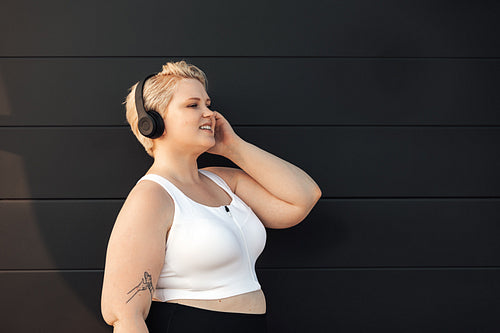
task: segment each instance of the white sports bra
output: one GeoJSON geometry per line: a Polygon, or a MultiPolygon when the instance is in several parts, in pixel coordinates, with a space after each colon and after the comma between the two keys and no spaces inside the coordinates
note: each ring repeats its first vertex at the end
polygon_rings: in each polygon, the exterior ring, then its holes
{"type": "Polygon", "coordinates": [[[255,264],[256,260],[264,248],[266,240],[266,232],[262,223],[250,208],[235,194],[231,190],[224,180],[214,173],[204,170],[198,170],[204,175],[208,177],[227,192],[232,198],[230,205],[215,207],[203,205],[191,199],[164,177],[154,174],[145,175],[138,182],[142,180],[151,180],[161,185],[172,197],[175,207],[173,221],[166,243],[166,250],[165,261],[152,300],[165,301],[176,299],[220,299],[261,289],[255,271],[255,264]]]}

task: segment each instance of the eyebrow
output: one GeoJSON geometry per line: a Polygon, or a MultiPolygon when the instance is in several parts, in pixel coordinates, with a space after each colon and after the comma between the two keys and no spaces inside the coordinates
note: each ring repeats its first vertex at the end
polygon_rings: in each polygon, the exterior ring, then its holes
{"type": "MultiPolygon", "coordinates": [[[[200,98],[196,97],[192,97],[187,99],[188,100],[195,99],[196,100],[200,100],[200,98]]],[[[208,97],[207,101],[211,102],[211,99],[209,98],[208,97]]]]}

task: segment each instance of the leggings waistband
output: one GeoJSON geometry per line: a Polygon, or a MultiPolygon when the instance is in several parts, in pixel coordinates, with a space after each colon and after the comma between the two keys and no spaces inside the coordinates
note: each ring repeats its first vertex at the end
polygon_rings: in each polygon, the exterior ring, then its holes
{"type": "Polygon", "coordinates": [[[176,303],[162,302],[157,302],[153,301],[146,322],[150,333],[154,333],[158,332],[165,333],[174,333],[181,332],[188,333],[209,332],[226,333],[224,332],[254,333],[263,333],[267,332],[267,314],[256,314],[225,312],[203,309],[176,303]]]}

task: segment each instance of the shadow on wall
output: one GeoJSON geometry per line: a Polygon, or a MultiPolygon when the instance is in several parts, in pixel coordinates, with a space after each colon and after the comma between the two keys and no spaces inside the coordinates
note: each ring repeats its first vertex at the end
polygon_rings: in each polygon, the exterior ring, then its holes
{"type": "MultiPolygon", "coordinates": [[[[9,121],[15,113],[15,106],[10,103],[6,77],[2,71],[0,75],[0,127],[0,150],[0,291],[2,298],[0,309],[2,313],[2,328],[9,332],[30,331],[64,331],[78,324],[78,331],[107,332],[109,327],[105,324],[100,315],[100,289],[102,282],[102,272],[94,267],[92,271],[86,263],[95,261],[95,252],[103,252],[103,244],[94,244],[95,236],[88,238],[88,232],[97,232],[103,234],[101,239],[107,238],[106,229],[102,224],[107,219],[112,223],[115,210],[112,205],[100,210],[104,205],[88,210],[93,204],[79,200],[47,200],[33,191],[32,181],[39,182],[40,172],[45,175],[47,170],[38,170],[47,164],[54,168],[65,167],[58,161],[42,162],[44,149],[38,150],[40,144],[36,134],[53,129],[46,129],[23,127],[8,127],[9,121]],[[82,217],[90,217],[89,212],[95,214],[92,221],[82,221],[82,217]],[[90,248],[90,255],[84,250],[90,248]]],[[[99,259],[105,254],[101,253],[99,259]]]]}

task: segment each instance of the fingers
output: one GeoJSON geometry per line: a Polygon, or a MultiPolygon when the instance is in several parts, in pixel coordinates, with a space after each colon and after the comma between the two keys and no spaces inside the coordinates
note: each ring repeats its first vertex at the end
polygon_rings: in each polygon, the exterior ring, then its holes
{"type": "Polygon", "coordinates": [[[221,120],[225,118],[218,112],[214,111],[214,118],[216,122],[219,120],[221,120]]]}

